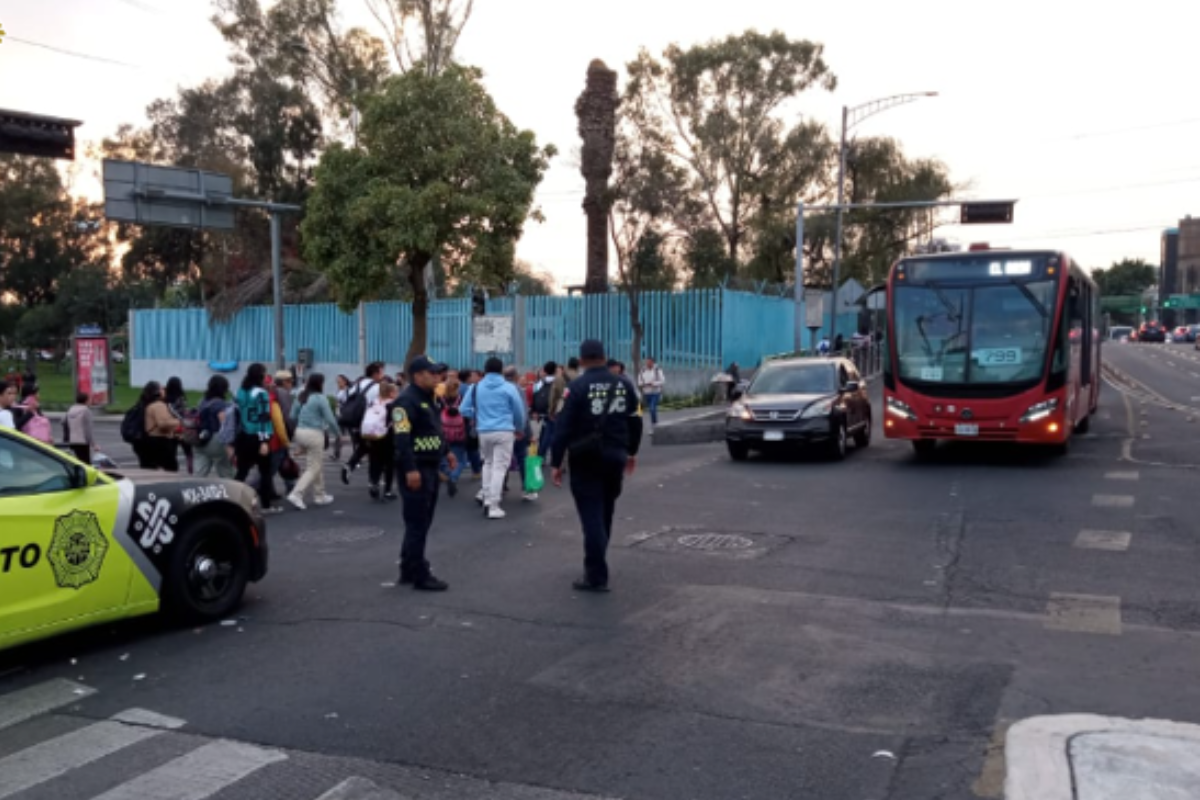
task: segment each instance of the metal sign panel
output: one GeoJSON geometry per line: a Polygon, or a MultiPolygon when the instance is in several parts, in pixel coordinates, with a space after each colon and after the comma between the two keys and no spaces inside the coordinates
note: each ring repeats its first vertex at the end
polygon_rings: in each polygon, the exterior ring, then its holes
{"type": "Polygon", "coordinates": [[[960,224],[1005,224],[1012,223],[1014,218],[1014,202],[966,202],[961,205],[960,214],[960,224]]]}
{"type": "Polygon", "coordinates": [[[157,166],[143,163],[106,159],[103,164],[106,217],[111,220],[151,225],[228,230],[234,229],[234,206],[228,205],[233,193],[233,182],[230,176],[193,169],[157,166]]]}
{"type": "Polygon", "coordinates": [[[824,326],[825,322],[824,302],[826,293],[822,291],[806,290],[804,295],[806,328],[820,328],[824,326]]]}
{"type": "Polygon", "coordinates": [[[474,318],[474,350],[475,354],[494,353],[507,353],[513,351],[512,317],[507,315],[493,315],[474,318]]]}

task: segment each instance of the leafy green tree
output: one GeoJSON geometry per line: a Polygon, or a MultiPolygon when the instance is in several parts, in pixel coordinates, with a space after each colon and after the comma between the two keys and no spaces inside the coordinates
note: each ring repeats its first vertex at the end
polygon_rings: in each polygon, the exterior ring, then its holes
{"type": "Polygon", "coordinates": [[[512,265],[514,248],[527,218],[542,216],[533,207],[534,193],[555,153],[553,146],[539,147],[532,132],[520,130],[500,112],[484,88],[480,70],[453,65],[437,76],[416,69],[388,80],[381,93],[365,100],[359,150],[335,144],[322,156],[302,230],[305,256],[328,276],[341,306],[348,309],[375,295],[399,267],[406,270],[413,297],[414,333],[406,361],[426,349],[428,294],[423,269],[440,252],[450,277],[466,269],[479,274],[512,265]]]}
{"type": "Polygon", "coordinates": [[[684,50],[675,44],[667,48],[661,61],[643,50],[627,67],[629,77],[622,102],[622,115],[636,128],[645,148],[656,150],[684,173],[690,194],[703,200],[708,225],[721,232],[729,258],[740,260],[752,220],[776,203],[787,203],[825,182],[834,149],[822,125],[800,119],[789,105],[810,88],[835,89],[836,80],[823,59],[821,44],[792,40],[779,31],[764,35],[751,30],[684,50]]]}
{"type": "Polygon", "coordinates": [[[719,231],[705,226],[697,230],[687,237],[682,248],[682,259],[688,275],[688,287],[693,288],[714,288],[737,275],[738,263],[729,255],[725,239],[719,231]]]}
{"type": "Polygon", "coordinates": [[[1111,267],[1092,270],[1092,276],[1099,287],[1102,296],[1138,295],[1158,283],[1159,268],[1141,259],[1131,259],[1127,258],[1113,263],[1111,267]]]}
{"type": "Polygon", "coordinates": [[[17,324],[15,338],[18,344],[27,349],[27,356],[32,364],[37,360],[35,350],[41,348],[61,348],[69,332],[69,321],[61,308],[53,304],[31,307],[22,314],[17,324]]]}

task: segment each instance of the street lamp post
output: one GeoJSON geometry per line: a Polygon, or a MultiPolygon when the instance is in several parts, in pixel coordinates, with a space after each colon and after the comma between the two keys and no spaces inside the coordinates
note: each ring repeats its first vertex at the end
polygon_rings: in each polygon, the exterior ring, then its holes
{"type": "Polygon", "coordinates": [[[851,108],[843,106],[842,113],[839,152],[839,163],[837,183],[837,198],[833,264],[832,275],[830,343],[836,341],[837,331],[838,297],[844,203],[844,180],[847,152],[847,132],[860,122],[871,116],[896,106],[913,102],[924,97],[936,97],[938,92],[924,92],[896,95],[871,101],[851,108]]]}

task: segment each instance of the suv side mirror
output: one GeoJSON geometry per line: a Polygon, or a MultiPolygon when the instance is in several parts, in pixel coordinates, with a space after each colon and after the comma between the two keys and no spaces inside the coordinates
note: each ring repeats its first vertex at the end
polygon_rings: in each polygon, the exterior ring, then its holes
{"type": "Polygon", "coordinates": [[[848,393],[852,393],[860,391],[861,385],[859,381],[850,381],[845,384],[843,391],[848,393]]]}

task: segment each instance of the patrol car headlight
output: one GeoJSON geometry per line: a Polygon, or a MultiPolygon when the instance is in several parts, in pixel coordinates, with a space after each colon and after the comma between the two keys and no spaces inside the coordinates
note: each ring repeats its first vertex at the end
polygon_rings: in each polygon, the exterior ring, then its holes
{"type": "Polygon", "coordinates": [[[833,409],[835,400],[831,398],[813,403],[806,408],[801,415],[801,419],[808,419],[829,416],[833,409]]]}
{"type": "Polygon", "coordinates": [[[736,418],[749,421],[753,419],[753,415],[749,408],[742,402],[736,402],[731,405],[728,414],[729,417],[736,418]]]}
{"type": "Polygon", "coordinates": [[[1048,417],[1058,409],[1058,399],[1051,399],[1036,404],[1027,409],[1020,419],[1020,423],[1030,423],[1039,421],[1048,417]]]}

